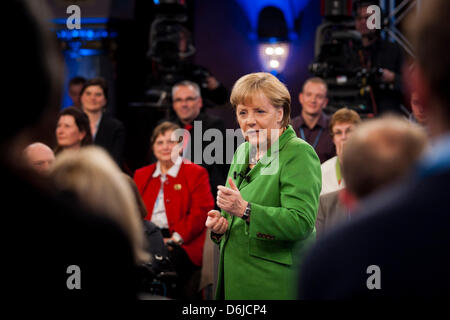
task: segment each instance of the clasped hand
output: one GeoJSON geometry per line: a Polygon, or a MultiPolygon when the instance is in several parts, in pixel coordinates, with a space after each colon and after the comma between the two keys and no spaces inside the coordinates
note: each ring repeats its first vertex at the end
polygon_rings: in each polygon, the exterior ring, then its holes
{"type": "MultiPolygon", "coordinates": [[[[231,189],[224,186],[218,186],[217,205],[223,210],[229,213],[238,217],[242,217],[244,213],[247,206],[248,202],[243,199],[238,189],[234,183],[231,178],[228,179],[231,189]]],[[[210,228],[212,232],[219,234],[225,233],[228,227],[228,222],[225,218],[221,216],[220,212],[216,210],[210,210],[208,214],[207,220],[205,224],[207,228],[210,228]]]]}
{"type": "Polygon", "coordinates": [[[217,205],[223,210],[230,214],[238,217],[242,217],[245,211],[246,207],[248,203],[241,196],[240,192],[230,177],[228,181],[231,188],[223,186],[218,186],[217,201],[217,205]]]}

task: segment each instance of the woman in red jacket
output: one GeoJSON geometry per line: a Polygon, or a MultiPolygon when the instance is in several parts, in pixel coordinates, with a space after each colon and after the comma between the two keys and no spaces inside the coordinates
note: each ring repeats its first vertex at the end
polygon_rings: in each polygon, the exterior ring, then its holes
{"type": "Polygon", "coordinates": [[[135,171],[134,179],[148,211],[147,219],[156,224],[162,230],[164,241],[168,246],[169,256],[174,264],[178,275],[177,288],[177,298],[186,299],[198,299],[198,291],[199,277],[206,231],[205,224],[208,211],[214,209],[214,200],[210,188],[208,173],[204,168],[179,157],[180,147],[173,133],[178,129],[180,129],[178,125],[168,122],[163,122],[154,129],[151,141],[152,150],[158,162],[135,171]]]}

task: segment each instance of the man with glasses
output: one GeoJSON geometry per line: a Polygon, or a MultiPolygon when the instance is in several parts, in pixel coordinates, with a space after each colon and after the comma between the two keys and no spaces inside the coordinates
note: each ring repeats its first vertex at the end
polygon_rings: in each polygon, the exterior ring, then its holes
{"type": "Polygon", "coordinates": [[[177,116],[179,121],[183,126],[187,126],[192,125],[193,121],[199,116],[203,103],[202,99],[200,95],[200,90],[197,84],[189,81],[184,81],[175,85],[172,89],[172,94],[173,108],[177,116]]]}
{"type": "Polygon", "coordinates": [[[211,189],[215,199],[217,192],[217,186],[225,183],[228,170],[228,166],[226,163],[225,153],[226,149],[225,144],[225,127],[224,122],[220,119],[200,111],[203,106],[203,101],[200,92],[200,88],[196,83],[185,80],[174,85],[172,89],[172,103],[176,116],[172,121],[188,131],[189,135],[186,134],[183,140],[183,157],[206,168],[209,174],[211,189]],[[205,162],[203,150],[213,141],[207,141],[203,142],[203,133],[209,129],[218,129],[223,137],[221,149],[222,151],[221,163],[212,163],[209,161],[205,162]],[[200,132],[202,136],[198,136],[200,132]]]}
{"type": "Polygon", "coordinates": [[[341,174],[342,158],[343,145],[346,142],[355,126],[361,122],[360,116],[353,110],[346,108],[341,108],[332,115],[329,126],[329,131],[336,149],[336,156],[326,161],[321,165],[322,175],[322,186],[321,195],[336,191],[344,188],[344,181],[341,174]]]}

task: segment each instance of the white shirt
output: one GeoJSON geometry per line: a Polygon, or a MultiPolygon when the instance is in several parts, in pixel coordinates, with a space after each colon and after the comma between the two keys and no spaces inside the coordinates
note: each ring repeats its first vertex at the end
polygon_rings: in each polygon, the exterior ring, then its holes
{"type": "MultiPolygon", "coordinates": [[[[167,174],[175,178],[178,174],[182,163],[182,158],[178,157],[174,165],[168,170],[166,174],[162,174],[159,160],[157,163],[156,169],[152,175],[153,178],[160,176],[161,182],[161,186],[157,197],[155,203],[153,210],[151,221],[160,228],[169,228],[164,201],[164,192],[163,190],[164,184],[167,179],[167,174]]],[[[182,240],[178,233],[174,232],[172,235],[181,240],[182,240]]]]}
{"type": "Polygon", "coordinates": [[[322,177],[322,186],[321,195],[343,189],[345,186],[343,179],[341,179],[341,183],[339,184],[336,173],[336,164],[338,160],[338,156],[336,156],[326,161],[321,165],[322,177]]]}

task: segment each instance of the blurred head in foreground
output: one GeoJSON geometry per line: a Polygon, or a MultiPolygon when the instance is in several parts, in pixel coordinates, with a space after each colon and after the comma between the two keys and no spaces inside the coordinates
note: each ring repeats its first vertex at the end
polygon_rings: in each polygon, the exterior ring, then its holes
{"type": "Polygon", "coordinates": [[[346,183],[346,189],[342,191],[342,199],[348,207],[353,208],[358,201],[401,178],[410,171],[412,167],[422,154],[427,144],[427,136],[424,130],[419,126],[410,122],[405,119],[393,116],[386,116],[378,119],[366,121],[357,127],[345,145],[342,157],[342,170],[344,179],[346,183]]]}
{"type": "Polygon", "coordinates": [[[40,142],[36,142],[28,146],[24,149],[24,153],[25,159],[30,166],[38,172],[42,174],[47,174],[50,170],[53,163],[55,159],[54,151],[46,145],[40,142]]]}
{"type": "Polygon", "coordinates": [[[135,257],[137,263],[145,262],[149,259],[148,255],[145,251],[145,243],[141,218],[135,200],[133,193],[129,184],[118,167],[108,154],[99,147],[89,146],[78,151],[68,150],[59,154],[54,164],[51,174],[58,188],[62,190],[68,190],[74,192],[85,206],[95,212],[103,212],[120,225],[129,237],[133,246],[135,257]]]}

